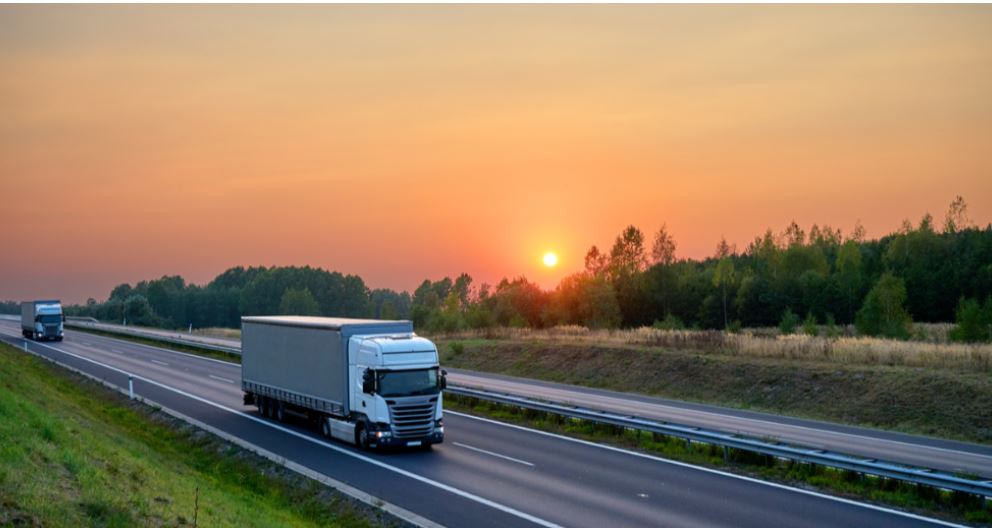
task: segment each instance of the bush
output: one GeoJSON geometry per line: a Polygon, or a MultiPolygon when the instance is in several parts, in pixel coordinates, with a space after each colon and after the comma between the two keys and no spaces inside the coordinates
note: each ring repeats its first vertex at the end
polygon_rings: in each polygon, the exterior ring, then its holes
{"type": "Polygon", "coordinates": [[[737,334],[741,332],[742,328],[742,323],[739,319],[735,319],[729,323],[727,330],[731,333],[737,334]]]}
{"type": "Polygon", "coordinates": [[[912,318],[905,308],[905,303],[907,296],[904,280],[894,276],[890,273],[885,272],[866,297],[864,303],[856,315],[855,324],[861,334],[871,336],[880,336],[901,339],[908,339],[911,334],[912,318]]]}
{"type": "Polygon", "coordinates": [[[458,356],[464,352],[464,344],[459,342],[453,342],[449,344],[449,348],[451,352],[452,356],[458,356]]]}
{"type": "Polygon", "coordinates": [[[803,332],[807,335],[814,336],[818,336],[819,332],[816,319],[814,315],[810,311],[803,323],[803,332]]]}
{"type": "Polygon", "coordinates": [[[662,321],[655,321],[652,327],[659,330],[679,330],[684,329],[684,325],[681,319],[669,312],[662,321]]]}
{"type": "Polygon", "coordinates": [[[793,312],[791,308],[786,308],[781,318],[779,325],[779,329],[782,335],[795,333],[796,328],[800,321],[798,316],[793,312]]]}
{"type": "Polygon", "coordinates": [[[992,341],[992,295],[986,299],[983,307],[976,299],[961,299],[956,310],[956,326],[950,331],[950,339],[956,341],[971,342],[992,341]]]}
{"type": "Polygon", "coordinates": [[[836,338],[840,336],[841,332],[837,326],[833,314],[826,314],[826,319],[825,326],[826,324],[825,336],[829,338],[836,338]]]}

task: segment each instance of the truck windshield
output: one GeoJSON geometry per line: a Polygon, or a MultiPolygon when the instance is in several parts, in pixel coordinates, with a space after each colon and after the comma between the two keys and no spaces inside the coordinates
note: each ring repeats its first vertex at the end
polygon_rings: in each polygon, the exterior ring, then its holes
{"type": "Polygon", "coordinates": [[[55,314],[44,314],[38,316],[38,320],[43,324],[55,324],[60,323],[62,319],[61,315],[55,314]]]}
{"type": "Polygon", "coordinates": [[[438,382],[438,368],[429,369],[394,371],[379,371],[378,391],[381,396],[386,397],[412,396],[438,393],[440,389],[438,382]]]}

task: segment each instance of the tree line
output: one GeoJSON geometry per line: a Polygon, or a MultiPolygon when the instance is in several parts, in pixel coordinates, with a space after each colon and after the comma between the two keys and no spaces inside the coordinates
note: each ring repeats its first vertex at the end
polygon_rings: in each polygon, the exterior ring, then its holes
{"type": "Polygon", "coordinates": [[[905,338],[911,335],[913,322],[959,322],[951,337],[968,341],[992,339],[992,224],[981,229],[969,222],[965,201],[959,197],[952,202],[940,227],[928,213],[916,224],[906,221],[897,232],[869,241],[859,224],[846,236],[838,229],[813,224],[807,231],[794,222],[778,233],[769,228],[741,250],[721,238],[711,257],[700,260],[677,258],[677,242],[663,225],[648,238],[637,226],[625,227],[608,250],[592,246],[585,255],[584,270],[562,279],[556,288],[547,292],[523,276],[477,287],[469,274],[424,281],[412,294],[386,289],[369,289],[360,277],[309,267],[238,267],[229,269],[204,286],[186,283],[181,276],[173,276],[114,287],[107,301],[67,307],[67,313],[138,324],[172,327],[238,326],[241,315],[285,314],[412,319],[417,329],[443,331],[500,326],[541,327],[569,324],[598,328],[639,327],[722,329],[777,326],[791,332],[803,321],[804,327],[854,324],[861,334],[905,338]]]}

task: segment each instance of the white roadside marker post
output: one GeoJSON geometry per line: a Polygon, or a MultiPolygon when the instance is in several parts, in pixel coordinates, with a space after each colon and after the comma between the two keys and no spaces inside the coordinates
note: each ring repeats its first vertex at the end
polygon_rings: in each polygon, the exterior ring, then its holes
{"type": "Polygon", "coordinates": [[[133,379],[132,375],[128,374],[129,395],[130,399],[134,399],[133,384],[133,379]]]}

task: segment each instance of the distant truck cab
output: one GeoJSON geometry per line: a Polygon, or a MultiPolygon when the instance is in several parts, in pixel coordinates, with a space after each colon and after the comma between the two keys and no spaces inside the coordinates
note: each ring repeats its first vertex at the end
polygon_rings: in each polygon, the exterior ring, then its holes
{"type": "Polygon", "coordinates": [[[38,300],[22,302],[21,308],[22,312],[22,335],[33,340],[48,340],[62,341],[64,332],[64,314],[59,300],[38,300]]]}
{"type": "Polygon", "coordinates": [[[323,435],[353,443],[364,449],[383,447],[426,447],[443,442],[442,391],[446,384],[445,373],[440,368],[436,346],[430,341],[414,334],[411,322],[312,317],[277,316],[242,317],[242,386],[245,404],[255,404],[263,415],[280,420],[288,413],[307,418],[323,435]]]}

